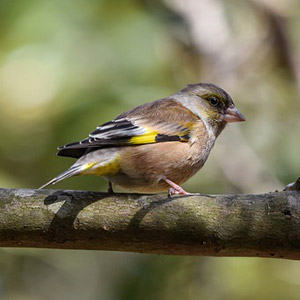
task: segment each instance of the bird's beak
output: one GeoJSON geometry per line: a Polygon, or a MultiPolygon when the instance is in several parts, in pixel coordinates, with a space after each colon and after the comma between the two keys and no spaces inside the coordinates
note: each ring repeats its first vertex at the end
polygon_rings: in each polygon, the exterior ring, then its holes
{"type": "Polygon", "coordinates": [[[246,120],[245,118],[239,110],[234,106],[227,108],[227,111],[226,109],[224,119],[227,123],[238,122],[242,122],[246,120]]]}

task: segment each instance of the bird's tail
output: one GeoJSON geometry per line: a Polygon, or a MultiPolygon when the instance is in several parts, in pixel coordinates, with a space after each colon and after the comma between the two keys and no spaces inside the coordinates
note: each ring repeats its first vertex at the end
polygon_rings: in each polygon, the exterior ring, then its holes
{"type": "Polygon", "coordinates": [[[78,174],[82,171],[82,165],[78,165],[74,166],[74,165],[67,170],[51,180],[42,186],[38,188],[41,189],[42,189],[51,184],[55,184],[60,181],[78,174]]]}

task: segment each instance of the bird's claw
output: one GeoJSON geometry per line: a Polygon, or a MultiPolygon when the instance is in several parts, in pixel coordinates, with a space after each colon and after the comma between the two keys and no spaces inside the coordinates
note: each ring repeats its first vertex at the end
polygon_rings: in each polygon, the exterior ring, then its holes
{"type": "Polygon", "coordinates": [[[187,192],[180,187],[181,188],[174,189],[176,188],[170,188],[168,192],[168,197],[171,198],[172,198],[173,195],[189,195],[191,194],[187,192]]]}

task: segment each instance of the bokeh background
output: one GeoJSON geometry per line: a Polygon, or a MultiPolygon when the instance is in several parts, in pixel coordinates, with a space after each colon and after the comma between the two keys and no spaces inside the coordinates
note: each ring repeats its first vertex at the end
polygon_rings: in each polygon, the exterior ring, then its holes
{"type": "MultiPolygon", "coordinates": [[[[300,2],[295,0],[105,0],[0,0],[0,187],[13,188],[37,188],[68,167],[73,160],[55,156],[56,147],[83,138],[98,125],[137,105],[172,94],[189,83],[212,82],[222,87],[230,93],[239,109],[248,118],[246,123],[229,125],[218,140],[205,167],[184,186],[188,191],[207,193],[257,193],[278,190],[300,176],[299,147],[300,113],[300,2]]],[[[71,299],[75,300],[194,299],[300,299],[300,263],[295,261],[246,258],[174,257],[111,252],[22,249],[0,249],[0,300],[17,300],[71,299]]],[[[80,176],[57,184],[56,188],[71,189],[106,190],[106,182],[101,178],[80,176]]]]}

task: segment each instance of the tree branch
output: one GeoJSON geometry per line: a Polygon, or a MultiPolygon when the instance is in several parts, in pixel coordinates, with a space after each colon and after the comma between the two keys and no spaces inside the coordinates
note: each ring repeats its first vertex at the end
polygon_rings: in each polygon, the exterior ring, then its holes
{"type": "Polygon", "coordinates": [[[246,256],[300,259],[300,193],[296,191],[287,191],[256,195],[205,195],[177,196],[171,199],[164,195],[110,194],[86,191],[38,190],[14,189],[0,189],[0,247],[29,247],[71,249],[89,249],[110,250],[164,254],[222,256],[246,256]]]}

